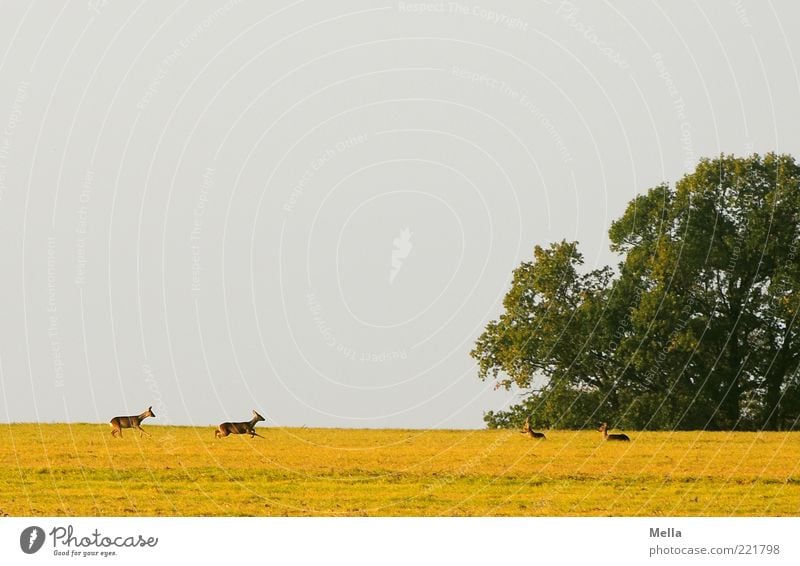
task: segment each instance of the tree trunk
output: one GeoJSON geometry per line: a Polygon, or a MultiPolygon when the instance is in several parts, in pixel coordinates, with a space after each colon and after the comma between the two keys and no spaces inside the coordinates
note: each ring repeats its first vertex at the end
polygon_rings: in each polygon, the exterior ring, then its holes
{"type": "Polygon", "coordinates": [[[721,418],[719,423],[723,429],[731,430],[739,424],[739,420],[741,416],[741,399],[742,391],[740,380],[742,365],[741,353],[738,334],[734,331],[730,339],[729,346],[729,365],[727,378],[724,383],[726,386],[722,392],[724,396],[720,408],[721,418]]]}
{"type": "Polygon", "coordinates": [[[772,367],[764,377],[766,388],[766,392],[763,411],[764,421],[762,425],[765,430],[779,430],[782,428],[783,412],[781,403],[782,393],[782,388],[784,381],[791,372],[789,358],[785,348],[778,355],[774,361],[772,367]]]}

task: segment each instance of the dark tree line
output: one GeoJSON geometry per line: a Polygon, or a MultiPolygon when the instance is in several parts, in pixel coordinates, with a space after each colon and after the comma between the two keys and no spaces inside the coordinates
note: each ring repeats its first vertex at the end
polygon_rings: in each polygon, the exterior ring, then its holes
{"type": "Polygon", "coordinates": [[[797,428],[800,415],[800,240],[800,168],[791,156],[769,154],[744,158],[729,156],[701,161],[694,172],[681,179],[674,188],[662,184],[633,199],[610,228],[611,249],[621,257],[618,266],[586,271],[576,242],[561,242],[535,248],[532,261],[522,263],[514,272],[512,287],[504,298],[504,314],[488,324],[472,351],[482,379],[494,379],[499,387],[520,389],[525,398],[507,411],[489,412],[484,417],[490,427],[518,427],[528,415],[537,428],[583,428],[604,420],[615,426],[639,429],[779,430],[797,428]]]}

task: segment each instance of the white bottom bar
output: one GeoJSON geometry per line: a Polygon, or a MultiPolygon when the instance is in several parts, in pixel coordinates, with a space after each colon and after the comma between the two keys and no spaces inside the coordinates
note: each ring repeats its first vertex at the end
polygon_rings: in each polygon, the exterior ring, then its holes
{"type": "Polygon", "coordinates": [[[330,518],[5,518],[0,521],[0,558],[4,564],[167,564],[198,560],[200,564],[231,564],[235,561],[257,558],[259,564],[318,564],[331,565],[484,564],[529,563],[571,563],[622,565],[716,564],[721,562],[760,565],[800,564],[798,546],[799,518],[330,518]],[[39,546],[36,552],[28,555],[24,549],[39,546]],[[40,527],[36,535],[30,535],[32,526],[40,527]]]}

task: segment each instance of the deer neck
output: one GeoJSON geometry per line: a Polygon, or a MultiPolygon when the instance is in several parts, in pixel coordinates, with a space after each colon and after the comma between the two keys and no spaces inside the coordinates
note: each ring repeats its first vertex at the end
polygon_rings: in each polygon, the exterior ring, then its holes
{"type": "Polygon", "coordinates": [[[252,419],[249,422],[249,424],[251,428],[255,426],[258,421],[258,417],[254,415],[252,419]]]}
{"type": "Polygon", "coordinates": [[[137,417],[140,422],[146,418],[147,418],[148,415],[147,412],[144,412],[137,417]]]}

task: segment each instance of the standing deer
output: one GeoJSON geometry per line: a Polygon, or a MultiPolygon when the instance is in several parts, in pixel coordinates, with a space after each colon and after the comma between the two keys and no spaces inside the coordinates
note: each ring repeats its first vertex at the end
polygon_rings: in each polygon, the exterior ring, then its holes
{"type": "Polygon", "coordinates": [[[231,434],[250,434],[251,438],[255,436],[263,437],[255,432],[254,428],[257,422],[266,420],[253,409],[253,418],[247,422],[225,422],[219,425],[218,429],[215,432],[215,438],[222,438],[231,434]]]}
{"type": "Polygon", "coordinates": [[[526,434],[535,439],[547,439],[544,433],[537,432],[532,430],[530,426],[530,417],[527,417],[523,426],[523,428],[520,432],[523,434],[526,434]]]}
{"type": "Polygon", "coordinates": [[[607,429],[607,423],[602,423],[598,431],[603,433],[603,437],[605,441],[630,441],[630,438],[626,434],[620,433],[612,434],[608,434],[607,429]]]}
{"type": "Polygon", "coordinates": [[[122,435],[121,428],[131,428],[138,429],[142,435],[146,433],[149,438],[150,434],[143,430],[140,425],[141,425],[142,420],[148,417],[155,417],[155,415],[152,411],[152,407],[149,407],[147,411],[137,416],[122,416],[114,417],[110,422],[112,429],[111,434],[116,437],[117,433],[121,439],[122,435]]]}

